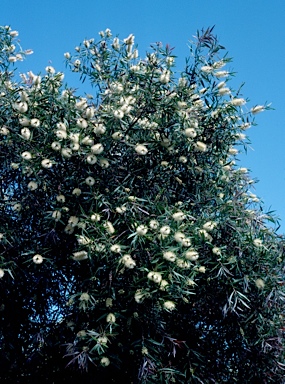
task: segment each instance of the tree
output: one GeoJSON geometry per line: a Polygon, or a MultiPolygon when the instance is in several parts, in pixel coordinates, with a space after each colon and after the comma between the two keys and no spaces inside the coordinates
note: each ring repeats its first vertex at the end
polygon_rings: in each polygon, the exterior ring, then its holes
{"type": "Polygon", "coordinates": [[[122,41],[108,30],[100,33],[100,41],[86,40],[76,48],[74,56],[65,53],[67,66],[94,85],[94,96],[80,97],[63,83],[63,74],[48,66],[45,75],[25,74],[17,81],[13,64],[29,53],[16,44],[17,32],[1,26],[0,130],[1,138],[1,205],[0,228],[1,340],[0,377],[8,382],[77,382],[83,376],[86,382],[183,383],[249,382],[281,383],[284,364],[283,338],[284,324],[284,238],[276,234],[275,218],[269,213],[264,213],[261,201],[250,192],[254,182],[245,168],[240,168],[234,163],[240,147],[246,148],[248,141],[245,131],[254,121],[254,115],[270,107],[258,105],[248,110],[240,93],[229,86],[232,74],[223,68],[230,62],[210,28],[201,32],[191,44],[185,71],[180,74],[174,71],[175,56],[171,47],[156,43],[144,59],[139,59],[132,34],[122,41]]]}

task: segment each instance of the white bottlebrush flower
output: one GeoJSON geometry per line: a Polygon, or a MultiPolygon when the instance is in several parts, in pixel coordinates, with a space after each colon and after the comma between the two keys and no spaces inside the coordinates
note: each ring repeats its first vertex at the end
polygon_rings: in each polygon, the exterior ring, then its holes
{"type": "Polygon", "coordinates": [[[105,33],[107,37],[111,37],[112,36],[111,29],[107,28],[106,27],[105,33]]]}
{"type": "Polygon", "coordinates": [[[9,32],[10,36],[13,38],[18,36],[19,34],[19,32],[15,30],[13,30],[9,32]]]}
{"type": "Polygon", "coordinates": [[[58,122],[56,125],[57,129],[60,130],[66,131],[67,129],[66,124],[62,122],[58,122]]]}
{"type": "Polygon", "coordinates": [[[96,163],[97,161],[97,157],[95,155],[91,154],[89,155],[88,155],[86,159],[87,163],[92,165],[96,163]]]}
{"type": "Polygon", "coordinates": [[[113,313],[109,313],[106,318],[106,322],[111,324],[116,322],[116,318],[114,314],[113,313]]]}
{"type": "Polygon", "coordinates": [[[152,271],[148,273],[147,278],[150,280],[154,281],[154,282],[159,284],[160,283],[162,279],[162,275],[158,272],[157,272],[152,271]]]}
{"type": "Polygon", "coordinates": [[[112,46],[115,50],[119,50],[120,48],[119,40],[116,36],[113,41],[112,46]]]}
{"type": "Polygon", "coordinates": [[[207,231],[212,231],[217,225],[217,223],[212,221],[210,221],[206,222],[203,226],[203,230],[204,229],[207,231]]]}
{"type": "Polygon", "coordinates": [[[82,144],[85,145],[90,146],[94,145],[94,140],[89,137],[91,136],[85,136],[81,141],[82,144]]]}
{"type": "Polygon", "coordinates": [[[213,253],[214,254],[218,256],[220,256],[222,253],[221,249],[218,247],[213,247],[212,251],[213,253]]]}
{"type": "Polygon", "coordinates": [[[140,225],[136,228],[136,232],[139,236],[143,236],[146,235],[146,234],[148,230],[147,226],[145,225],[140,225]]]}
{"type": "Polygon", "coordinates": [[[112,307],[113,305],[113,299],[109,297],[108,297],[105,302],[105,306],[108,308],[112,307]]]}
{"type": "Polygon", "coordinates": [[[4,126],[0,128],[0,134],[4,136],[7,136],[10,132],[8,128],[4,126]]]}
{"type": "Polygon", "coordinates": [[[191,240],[192,239],[188,238],[185,237],[182,241],[182,243],[181,241],[182,246],[187,247],[191,246],[191,240]]]}
{"type": "Polygon", "coordinates": [[[228,152],[230,155],[234,155],[238,154],[238,150],[235,148],[231,147],[231,149],[230,147],[228,152]]]}
{"type": "Polygon", "coordinates": [[[241,98],[233,98],[229,103],[234,106],[241,106],[245,104],[246,103],[245,99],[241,98]]]}
{"type": "Polygon", "coordinates": [[[106,221],[103,226],[104,226],[104,227],[109,234],[114,234],[115,230],[112,223],[110,221],[106,221]]]}
{"type": "Polygon", "coordinates": [[[237,133],[235,136],[235,137],[237,140],[241,140],[241,141],[246,139],[246,135],[242,133],[237,133]]]}
{"type": "Polygon", "coordinates": [[[13,205],[12,208],[14,211],[19,212],[21,211],[22,207],[23,206],[19,203],[17,203],[13,205]]]}
{"type": "Polygon", "coordinates": [[[181,77],[180,79],[179,77],[178,83],[179,87],[185,87],[187,84],[187,79],[185,77],[181,77]]]}
{"type": "Polygon", "coordinates": [[[76,124],[78,127],[82,129],[86,129],[88,125],[88,123],[85,119],[81,118],[79,118],[78,120],[77,118],[76,124]]]}
{"type": "Polygon", "coordinates": [[[156,220],[151,220],[149,224],[149,227],[154,230],[158,229],[159,225],[158,221],[156,220]]]}
{"type": "Polygon", "coordinates": [[[84,98],[83,97],[80,101],[76,102],[75,107],[78,110],[83,110],[87,108],[88,107],[87,100],[84,98]]]}
{"type": "Polygon", "coordinates": [[[99,161],[99,166],[100,164],[101,168],[105,169],[109,167],[110,165],[109,161],[107,159],[103,158],[102,157],[99,161]]]}
{"type": "Polygon", "coordinates": [[[164,226],[160,228],[160,234],[163,236],[168,236],[170,234],[171,230],[172,229],[168,226],[164,226]]]}
{"type": "Polygon", "coordinates": [[[26,102],[30,101],[29,100],[29,96],[28,93],[24,91],[20,91],[19,94],[21,101],[26,102]]]}
{"type": "Polygon", "coordinates": [[[83,292],[85,293],[82,293],[79,299],[81,301],[89,301],[90,300],[90,296],[87,292],[83,292]]]}
{"type": "Polygon", "coordinates": [[[38,188],[38,184],[34,181],[32,181],[28,183],[28,189],[31,191],[33,191],[37,189],[38,188]]]}
{"type": "Polygon", "coordinates": [[[51,66],[47,66],[45,69],[48,74],[54,74],[55,73],[55,69],[51,66]]]}
{"type": "Polygon", "coordinates": [[[199,257],[199,256],[198,252],[192,249],[191,249],[185,253],[185,258],[188,260],[192,261],[196,261],[199,257]]]}
{"type": "Polygon", "coordinates": [[[25,102],[20,102],[13,104],[13,108],[18,111],[18,112],[23,113],[27,112],[28,108],[28,104],[25,102]]]}
{"type": "Polygon", "coordinates": [[[84,116],[88,119],[90,119],[94,117],[95,113],[95,108],[93,107],[87,107],[84,113],[84,116]]]}
{"type": "Polygon", "coordinates": [[[186,128],[184,132],[186,137],[191,138],[195,138],[197,135],[197,133],[195,129],[193,128],[186,128]]]}
{"type": "Polygon", "coordinates": [[[129,269],[134,269],[134,268],[136,265],[135,261],[132,259],[130,259],[124,262],[126,268],[127,267],[129,269]]]}
{"type": "Polygon", "coordinates": [[[218,71],[214,73],[214,74],[217,78],[228,77],[229,73],[228,71],[218,71]]]}
{"type": "Polygon", "coordinates": [[[203,273],[207,272],[206,271],[206,270],[205,266],[201,266],[198,268],[198,272],[203,273]]]}
{"type": "MultiPolygon", "coordinates": [[[[90,241],[89,237],[81,235],[79,236],[78,236],[77,240],[78,244],[83,245],[87,245],[91,243],[91,239],[90,241]]],[[[78,225],[78,228],[81,223],[82,225],[82,223],[81,221],[78,225]]]]}
{"type": "Polygon", "coordinates": [[[122,214],[126,212],[127,208],[124,206],[120,206],[122,207],[116,207],[116,212],[120,214],[122,214]]]}
{"type": "Polygon", "coordinates": [[[136,150],[137,154],[142,155],[146,155],[148,152],[148,150],[144,145],[140,144],[135,147],[135,152],[136,150]]]}
{"type": "Polygon", "coordinates": [[[97,155],[102,153],[104,151],[104,147],[101,143],[97,143],[99,144],[96,144],[91,147],[91,151],[92,153],[97,155]]]}
{"type": "Polygon", "coordinates": [[[11,63],[15,63],[17,61],[17,57],[15,56],[9,56],[8,61],[11,63]]]}
{"type": "Polygon", "coordinates": [[[77,188],[74,188],[72,192],[73,195],[78,196],[81,194],[81,189],[77,188]]]}
{"type": "Polygon", "coordinates": [[[85,179],[85,183],[90,186],[93,186],[95,183],[95,179],[92,177],[90,176],[85,179]]]}
{"type": "Polygon", "coordinates": [[[56,222],[60,220],[61,218],[61,212],[57,210],[55,210],[54,212],[53,210],[52,217],[56,222]]]}
{"type": "Polygon", "coordinates": [[[5,272],[4,271],[1,267],[0,269],[0,278],[3,278],[5,272]]]}
{"type": "Polygon", "coordinates": [[[124,89],[123,84],[122,84],[118,82],[115,82],[110,84],[111,91],[115,93],[119,93],[119,94],[123,92],[124,89]]]}
{"type": "Polygon", "coordinates": [[[91,220],[91,221],[95,222],[99,222],[101,218],[99,214],[97,213],[93,214],[92,214],[90,218],[91,220]]]}
{"type": "Polygon", "coordinates": [[[170,251],[167,251],[163,253],[163,258],[167,260],[167,261],[174,262],[176,260],[176,256],[174,252],[170,251]]]}
{"type": "Polygon", "coordinates": [[[121,251],[121,246],[119,244],[115,244],[111,246],[110,249],[112,252],[116,253],[120,253],[121,251]]]}
{"type": "Polygon", "coordinates": [[[169,162],[165,161],[162,161],[161,164],[161,166],[166,167],[169,165],[169,162]]]}
{"type": "Polygon", "coordinates": [[[114,112],[114,117],[118,119],[123,119],[124,115],[124,112],[120,109],[116,110],[114,112]]]}
{"type": "Polygon", "coordinates": [[[30,152],[26,151],[22,153],[21,156],[24,160],[31,160],[32,158],[32,154],[30,152]]]}
{"type": "Polygon", "coordinates": [[[175,58],[171,56],[167,56],[165,60],[167,65],[169,66],[173,66],[175,59],[175,58]]]}
{"type": "Polygon", "coordinates": [[[33,256],[33,262],[36,264],[41,264],[43,261],[43,257],[39,254],[37,254],[33,256]]]}
{"type": "Polygon", "coordinates": [[[74,252],[73,254],[73,258],[74,260],[79,261],[83,260],[88,259],[88,255],[86,251],[77,251],[79,252],[74,252]]]}
{"type": "Polygon", "coordinates": [[[70,148],[64,148],[62,152],[63,152],[63,157],[70,158],[72,155],[72,151],[77,151],[81,148],[80,147],[79,143],[74,142],[70,144],[70,148]]]}
{"type": "Polygon", "coordinates": [[[196,150],[203,152],[206,152],[207,150],[207,145],[204,143],[200,141],[197,141],[195,145],[196,150]]]}
{"type": "Polygon", "coordinates": [[[65,52],[64,55],[64,56],[66,59],[70,59],[71,57],[70,53],[69,52],[65,52]]]}
{"type": "Polygon", "coordinates": [[[214,69],[210,66],[206,65],[201,67],[201,71],[207,73],[211,73],[213,70],[214,69]]]}
{"type": "Polygon", "coordinates": [[[20,165],[21,164],[15,163],[11,163],[10,165],[12,169],[17,170],[15,169],[19,169],[20,165]]]}
{"type": "Polygon", "coordinates": [[[187,285],[191,286],[195,286],[196,284],[193,279],[189,278],[186,280],[187,285]]]}
{"type": "Polygon", "coordinates": [[[244,167],[240,167],[242,168],[237,169],[237,173],[238,172],[245,174],[248,173],[248,169],[244,167]]]}
{"type": "Polygon", "coordinates": [[[204,229],[200,229],[199,231],[199,235],[206,240],[211,241],[212,241],[212,236],[204,229]]]}
{"type": "Polygon", "coordinates": [[[263,280],[260,278],[259,278],[255,280],[255,285],[256,285],[258,289],[263,289],[265,287],[265,283],[264,280],[263,280]]]}
{"type": "Polygon", "coordinates": [[[36,128],[40,126],[40,120],[36,118],[34,118],[30,120],[30,125],[34,128],[36,128]]]}
{"type": "Polygon", "coordinates": [[[172,301],[165,301],[163,305],[164,309],[166,309],[168,311],[173,311],[176,307],[175,303],[172,301]]]}
{"type": "Polygon", "coordinates": [[[43,160],[42,160],[41,164],[43,168],[49,169],[51,168],[53,164],[51,160],[49,159],[45,159],[43,160]]]}
{"type": "Polygon", "coordinates": [[[74,216],[70,216],[68,220],[68,224],[73,227],[74,227],[78,224],[79,220],[78,217],[74,216]]]}
{"type": "Polygon", "coordinates": [[[93,139],[92,140],[90,136],[86,136],[81,140],[81,144],[88,145],[92,145],[94,144],[94,140],[93,139]]]}
{"type": "Polygon", "coordinates": [[[80,134],[78,133],[71,133],[69,136],[70,140],[74,143],[79,143],[80,134]]]}
{"type": "Polygon", "coordinates": [[[217,84],[217,88],[220,89],[224,88],[226,84],[226,81],[221,81],[221,82],[217,84]]]}
{"type": "Polygon", "coordinates": [[[61,139],[65,139],[67,138],[67,134],[66,130],[60,129],[59,129],[55,131],[55,134],[58,139],[63,140],[61,139]]]}
{"type": "Polygon", "coordinates": [[[162,291],[165,291],[166,289],[169,285],[168,281],[167,281],[163,279],[164,280],[161,280],[159,289],[162,291]]]}
{"type": "Polygon", "coordinates": [[[187,269],[191,268],[192,264],[187,260],[177,258],[179,259],[176,260],[176,264],[179,268],[187,270],[185,269],[187,269]]]}
{"type": "Polygon", "coordinates": [[[226,87],[221,87],[223,88],[219,88],[218,93],[222,96],[231,94],[231,93],[230,89],[226,87]]]}
{"type": "Polygon", "coordinates": [[[253,242],[254,246],[258,247],[262,247],[263,243],[261,239],[256,238],[256,239],[253,240],[253,242]]]}
{"type": "Polygon", "coordinates": [[[135,36],[132,34],[131,33],[128,37],[123,40],[126,45],[133,45],[134,43],[135,36]]]}
{"type": "Polygon", "coordinates": [[[181,232],[179,231],[175,233],[174,236],[175,241],[179,243],[182,243],[186,236],[181,232]]]}
{"type": "Polygon", "coordinates": [[[63,157],[67,159],[71,158],[72,154],[72,149],[70,148],[65,148],[67,147],[61,149],[61,153],[62,157],[63,157]]]}
{"type": "Polygon", "coordinates": [[[172,218],[175,220],[173,221],[179,222],[183,221],[186,217],[186,215],[181,211],[179,211],[175,213],[172,216],[172,218]]]}
{"type": "Polygon", "coordinates": [[[100,361],[100,364],[104,367],[106,367],[110,365],[110,361],[108,357],[102,357],[100,361]]]}
{"type": "Polygon", "coordinates": [[[126,254],[121,258],[120,262],[124,264],[128,261],[132,260],[132,258],[130,254],[126,254]]]}
{"type": "Polygon", "coordinates": [[[26,128],[21,129],[21,135],[25,140],[29,140],[31,136],[31,132],[28,128],[24,127],[26,128]]]}
{"type": "Polygon", "coordinates": [[[184,164],[188,163],[187,162],[187,157],[183,156],[180,156],[178,160],[180,160],[178,161],[184,164]]]}
{"type": "Polygon", "coordinates": [[[62,194],[58,195],[57,194],[56,200],[61,203],[64,203],[65,201],[66,200],[64,195],[62,194]]]}
{"type": "Polygon", "coordinates": [[[135,293],[135,296],[134,297],[136,302],[140,304],[144,299],[144,295],[141,290],[137,290],[135,293]]]}
{"type": "Polygon", "coordinates": [[[220,60],[218,61],[213,64],[213,68],[218,69],[219,69],[225,66],[226,64],[227,63],[223,60],[220,60]]]}
{"type": "Polygon", "coordinates": [[[139,55],[139,53],[137,49],[134,49],[132,56],[133,59],[137,59],[139,55]]]}
{"type": "Polygon", "coordinates": [[[160,78],[159,79],[162,84],[166,84],[170,82],[170,72],[168,71],[164,71],[160,76],[160,78]]]}
{"type": "Polygon", "coordinates": [[[265,109],[266,108],[262,105],[258,105],[256,106],[252,108],[251,108],[250,112],[253,114],[256,114],[264,111],[265,109]]]}
{"type": "Polygon", "coordinates": [[[121,140],[123,137],[123,133],[119,131],[116,132],[115,131],[112,135],[112,138],[117,141],[117,140],[121,140]]]}
{"type": "Polygon", "coordinates": [[[21,117],[20,119],[19,117],[19,122],[21,126],[26,127],[30,125],[30,119],[26,117],[21,117]]]}

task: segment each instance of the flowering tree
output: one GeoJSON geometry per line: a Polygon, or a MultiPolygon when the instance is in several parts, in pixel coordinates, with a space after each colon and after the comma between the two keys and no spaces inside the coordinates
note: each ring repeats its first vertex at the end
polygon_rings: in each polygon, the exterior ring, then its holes
{"type": "Polygon", "coordinates": [[[248,110],[244,99],[230,87],[231,74],[224,68],[230,60],[220,55],[222,50],[210,28],[198,35],[191,48],[185,71],[180,74],[174,71],[174,58],[172,49],[157,42],[145,59],[139,59],[133,34],[121,41],[108,30],[100,33],[100,41],[86,40],[75,49],[75,54],[65,53],[67,66],[94,85],[94,96],[79,97],[63,83],[63,74],[48,66],[45,75],[23,74],[17,82],[12,65],[31,52],[22,50],[16,43],[17,32],[1,26],[0,95],[1,216],[0,221],[0,308],[1,378],[13,382],[43,379],[49,382],[77,382],[81,374],[87,381],[149,383],[282,382],[284,321],[283,238],[276,235],[271,214],[263,214],[261,202],[251,191],[253,183],[246,168],[238,168],[234,162],[239,149],[247,145],[246,129],[250,127],[255,114],[269,107],[258,105],[248,110]]]}

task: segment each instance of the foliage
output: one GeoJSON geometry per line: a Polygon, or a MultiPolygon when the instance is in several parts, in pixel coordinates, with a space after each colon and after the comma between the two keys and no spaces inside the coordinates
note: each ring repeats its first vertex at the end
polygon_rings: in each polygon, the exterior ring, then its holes
{"type": "Polygon", "coordinates": [[[75,54],[65,53],[67,66],[94,85],[94,96],[77,97],[75,91],[63,84],[64,75],[47,66],[45,75],[25,74],[17,82],[13,65],[29,53],[16,44],[17,32],[1,26],[0,90],[1,200],[0,232],[1,342],[0,377],[8,382],[78,382],[81,376],[88,382],[105,382],[162,383],[282,382],[284,318],[283,237],[278,236],[274,228],[275,218],[269,213],[263,213],[262,204],[251,191],[254,184],[246,168],[240,168],[234,163],[238,152],[249,143],[244,131],[253,123],[255,114],[269,107],[258,105],[248,110],[244,99],[230,87],[231,73],[223,68],[229,63],[211,28],[201,32],[191,44],[185,71],[180,74],[174,71],[175,56],[171,47],[156,43],[145,59],[139,59],[132,34],[122,41],[112,37],[111,31],[100,32],[100,41],[86,40],[75,49],[75,54]]]}

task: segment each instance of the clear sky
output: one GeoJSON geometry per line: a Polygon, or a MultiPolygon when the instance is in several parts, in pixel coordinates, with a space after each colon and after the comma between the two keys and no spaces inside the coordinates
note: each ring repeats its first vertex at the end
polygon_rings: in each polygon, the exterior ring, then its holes
{"type": "MultiPolygon", "coordinates": [[[[215,25],[215,31],[221,45],[225,46],[233,60],[228,69],[237,72],[233,85],[237,88],[239,84],[245,82],[243,89],[243,97],[250,99],[249,107],[259,104],[272,103],[273,111],[266,111],[256,116],[257,126],[247,131],[251,141],[253,150],[249,150],[247,155],[240,156],[240,165],[250,169],[252,177],[260,180],[254,192],[264,201],[265,210],[274,210],[281,219],[281,232],[285,233],[285,203],[284,199],[285,181],[285,93],[285,78],[284,74],[285,62],[285,0],[240,0],[236,1],[222,0],[215,1],[209,0],[144,0],[140,1],[130,0],[48,0],[1,0],[0,25],[9,25],[20,32],[19,38],[24,49],[34,49],[34,54],[28,57],[25,63],[17,65],[21,73],[31,70],[35,73],[42,72],[47,65],[53,65],[58,71],[65,71],[63,53],[67,51],[73,51],[74,47],[86,38],[98,37],[98,31],[110,28],[113,34],[123,38],[133,33],[139,46],[139,52],[143,56],[151,43],[161,41],[164,45],[168,43],[175,48],[174,52],[179,58],[177,64],[178,70],[183,70],[185,58],[188,54],[187,44],[198,29],[215,25]]],[[[73,86],[78,86],[76,75],[71,74],[65,78],[73,86]]]]}

